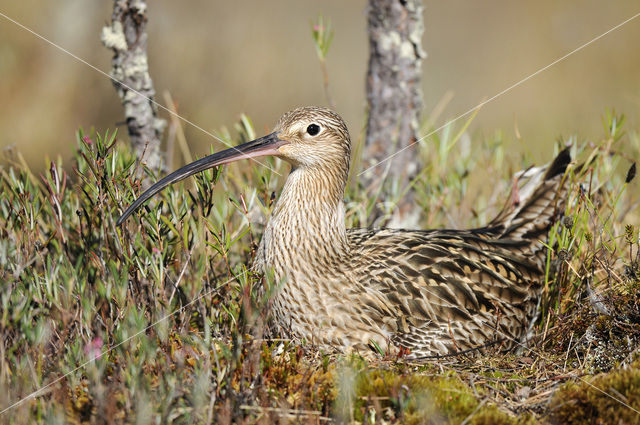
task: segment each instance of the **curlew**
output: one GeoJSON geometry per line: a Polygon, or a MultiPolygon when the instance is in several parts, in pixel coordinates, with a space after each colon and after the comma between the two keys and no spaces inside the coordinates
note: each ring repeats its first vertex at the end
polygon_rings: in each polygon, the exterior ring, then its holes
{"type": "Polygon", "coordinates": [[[268,135],[195,161],[160,180],[140,196],[118,219],[118,226],[144,202],[167,186],[203,170],[245,158],[274,155],[288,161],[292,167],[262,237],[253,267],[260,271],[272,270],[280,285],[272,299],[272,314],[280,332],[294,338],[304,339],[322,348],[367,353],[373,347],[391,352],[400,348],[412,358],[445,355],[481,348],[499,341],[505,349],[512,347],[524,337],[534,320],[544,281],[546,252],[543,242],[552,224],[563,211],[566,194],[565,171],[572,158],[565,149],[548,166],[531,169],[519,175],[525,182],[519,190],[519,203],[510,202],[486,227],[467,230],[444,230],[346,229],[343,199],[350,163],[350,138],[346,125],[339,115],[326,108],[304,107],[286,113],[268,135]]]}

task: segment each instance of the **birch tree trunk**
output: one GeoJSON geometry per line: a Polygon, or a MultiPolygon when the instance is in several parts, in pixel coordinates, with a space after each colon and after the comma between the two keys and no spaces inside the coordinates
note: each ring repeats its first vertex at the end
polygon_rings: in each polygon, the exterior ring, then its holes
{"type": "MultiPolygon", "coordinates": [[[[371,188],[383,184],[382,196],[388,200],[390,196],[388,189],[382,180],[385,170],[389,167],[388,180],[398,181],[403,189],[409,182],[410,178],[416,174],[419,168],[415,145],[407,148],[416,141],[422,104],[421,79],[421,62],[426,55],[422,49],[421,42],[423,31],[423,8],[421,0],[369,0],[368,15],[368,29],[370,53],[366,85],[368,108],[368,118],[365,145],[365,168],[383,162],[365,173],[364,178],[365,184],[371,188]],[[386,159],[395,154],[392,159],[386,159]]],[[[416,226],[418,216],[413,199],[413,191],[409,190],[408,194],[399,202],[390,225],[409,227],[416,226]]]]}
{"type": "Polygon", "coordinates": [[[103,28],[101,38],[105,47],[112,49],[114,53],[111,72],[112,81],[123,104],[125,117],[132,146],[136,151],[140,160],[144,162],[152,169],[159,172],[165,171],[160,147],[163,131],[166,125],[166,121],[158,117],[156,105],[152,101],[155,95],[153,83],[149,73],[147,55],[147,34],[146,30],[147,18],[147,6],[145,0],[114,0],[114,7],[110,25],[103,28]]]}

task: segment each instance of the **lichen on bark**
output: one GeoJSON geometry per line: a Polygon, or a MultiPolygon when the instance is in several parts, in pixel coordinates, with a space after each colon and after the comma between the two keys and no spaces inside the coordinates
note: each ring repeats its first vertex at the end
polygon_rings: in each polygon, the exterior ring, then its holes
{"type": "MultiPolygon", "coordinates": [[[[421,80],[422,69],[421,62],[426,55],[421,46],[423,30],[423,8],[421,0],[369,0],[368,27],[370,54],[366,84],[368,109],[367,131],[365,145],[367,162],[363,165],[367,168],[384,161],[393,161],[392,165],[383,163],[367,171],[363,177],[366,185],[370,187],[376,187],[381,184],[384,171],[388,166],[390,177],[406,186],[420,167],[413,144],[417,140],[422,103],[421,80]],[[386,159],[393,155],[393,159],[386,159]]],[[[411,227],[418,223],[413,195],[410,189],[408,194],[400,201],[391,223],[405,227],[411,227]]],[[[383,187],[382,195],[386,193],[383,187]]]]}
{"type": "Polygon", "coordinates": [[[110,74],[114,85],[123,105],[128,132],[131,142],[137,153],[140,161],[146,162],[147,166],[156,171],[164,171],[164,163],[160,147],[166,121],[158,116],[157,108],[154,102],[155,92],[149,70],[147,55],[147,35],[146,31],[147,17],[146,13],[147,7],[145,0],[114,0],[114,6],[110,25],[103,28],[101,38],[105,47],[113,50],[112,68],[110,74]]]}

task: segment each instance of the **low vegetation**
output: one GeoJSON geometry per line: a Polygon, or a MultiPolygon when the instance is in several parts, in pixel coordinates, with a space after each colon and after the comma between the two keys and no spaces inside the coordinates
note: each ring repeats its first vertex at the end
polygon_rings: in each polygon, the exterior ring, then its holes
{"type": "MultiPolygon", "coordinates": [[[[314,347],[278,338],[269,331],[268,302],[257,295],[263,278],[249,270],[264,224],[289,167],[277,159],[265,160],[273,170],[244,163],[206,172],[164,191],[120,228],[114,225],[118,215],[157,175],[136,162],[132,152],[111,133],[78,134],[77,151],[73,164],[51,161],[42,175],[31,172],[17,152],[7,152],[0,176],[0,422],[9,423],[357,423],[522,424],[640,423],[640,298],[639,191],[630,166],[640,153],[640,134],[622,131],[623,117],[607,113],[602,139],[596,142],[569,139],[556,145],[572,144],[573,155],[585,166],[569,175],[571,190],[566,216],[550,233],[548,271],[541,311],[533,336],[517,351],[504,353],[497,347],[487,353],[432,359],[416,365],[382,355],[372,359],[316,351],[314,347]]],[[[424,227],[472,227],[487,222],[508,196],[514,172],[532,164],[530,160],[507,151],[509,145],[500,133],[486,140],[473,139],[453,124],[419,144],[418,152],[425,166],[414,182],[424,227]],[[492,185],[476,183],[489,175],[492,185]]],[[[375,191],[362,187],[353,171],[346,197],[348,226],[384,225],[405,190],[389,182],[393,199],[378,199],[375,191]]],[[[220,132],[225,141],[234,145],[255,135],[246,116],[233,132],[220,132]]]]}

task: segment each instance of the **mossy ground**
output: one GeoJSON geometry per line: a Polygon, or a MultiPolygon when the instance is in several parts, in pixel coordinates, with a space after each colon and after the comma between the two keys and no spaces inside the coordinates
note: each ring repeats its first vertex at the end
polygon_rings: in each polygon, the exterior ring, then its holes
{"type": "MultiPolygon", "coordinates": [[[[399,423],[457,424],[640,423],[640,365],[637,360],[640,332],[638,183],[624,183],[630,163],[640,152],[638,132],[622,133],[620,116],[607,115],[602,140],[596,143],[573,141],[573,154],[587,166],[570,176],[571,189],[567,217],[551,232],[548,276],[538,324],[524,349],[503,354],[497,346],[486,353],[430,360],[416,365],[385,356],[373,360],[316,351],[312,346],[276,338],[268,332],[267,301],[257,295],[263,279],[248,271],[262,227],[284,178],[266,168],[233,165],[219,172],[210,170],[189,182],[169,188],[120,228],[114,222],[154,173],[137,164],[131,152],[112,135],[79,135],[77,157],[73,165],[52,161],[43,175],[31,173],[17,152],[8,154],[0,173],[0,401],[0,421],[7,423],[399,423]],[[9,407],[42,387],[41,391],[19,404],[9,407]]],[[[501,205],[509,192],[512,173],[531,164],[506,152],[507,144],[499,134],[489,140],[474,140],[450,127],[422,142],[418,152],[425,166],[414,182],[425,227],[482,225],[501,205]],[[494,186],[477,184],[479,175],[490,175],[494,186]]],[[[379,199],[352,175],[347,192],[347,220],[350,227],[384,223],[405,191],[390,182],[389,199],[379,199]]],[[[231,145],[254,135],[248,119],[242,121],[235,141],[225,132],[221,133],[231,145]]],[[[287,164],[268,159],[269,167],[286,176],[287,164]]]]}

